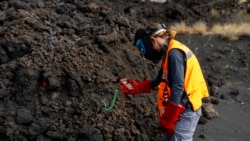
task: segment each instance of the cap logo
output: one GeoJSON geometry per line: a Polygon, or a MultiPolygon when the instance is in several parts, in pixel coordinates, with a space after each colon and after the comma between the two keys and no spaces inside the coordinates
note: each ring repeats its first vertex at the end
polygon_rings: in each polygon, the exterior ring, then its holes
{"type": "Polygon", "coordinates": [[[136,45],[140,51],[141,52],[145,55],[146,51],[146,49],[142,40],[143,39],[138,39],[136,43],[136,45]]]}

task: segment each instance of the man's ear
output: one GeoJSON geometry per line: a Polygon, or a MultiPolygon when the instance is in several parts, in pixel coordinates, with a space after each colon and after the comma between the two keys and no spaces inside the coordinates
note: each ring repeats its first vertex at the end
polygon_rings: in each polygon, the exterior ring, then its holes
{"type": "Polygon", "coordinates": [[[151,36],[151,40],[152,44],[156,43],[156,38],[152,37],[151,36]]]}

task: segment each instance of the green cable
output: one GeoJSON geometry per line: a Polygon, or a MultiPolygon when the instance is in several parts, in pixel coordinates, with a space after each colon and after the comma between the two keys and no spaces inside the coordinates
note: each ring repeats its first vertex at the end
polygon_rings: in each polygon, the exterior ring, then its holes
{"type": "Polygon", "coordinates": [[[106,104],[102,99],[103,104],[104,102],[105,110],[108,111],[112,110],[115,104],[116,98],[117,98],[118,90],[117,88],[116,88],[114,93],[111,105],[110,105],[108,108],[106,104]]]}

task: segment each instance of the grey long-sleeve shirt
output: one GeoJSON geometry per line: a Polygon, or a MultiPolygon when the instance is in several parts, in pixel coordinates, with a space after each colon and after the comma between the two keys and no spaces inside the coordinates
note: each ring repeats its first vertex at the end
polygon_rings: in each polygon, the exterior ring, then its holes
{"type": "MultiPolygon", "coordinates": [[[[182,100],[182,96],[184,92],[184,78],[186,66],[186,57],[184,53],[181,50],[177,49],[171,49],[169,53],[168,58],[169,64],[168,62],[169,72],[168,77],[170,88],[171,86],[172,92],[170,99],[173,102],[177,104],[181,104],[180,103],[183,99],[182,100]]],[[[153,88],[157,86],[158,86],[162,79],[163,69],[162,71],[162,67],[159,71],[158,75],[153,79],[151,81],[151,87],[153,88]]],[[[185,102],[187,100],[186,98],[185,102]]]]}

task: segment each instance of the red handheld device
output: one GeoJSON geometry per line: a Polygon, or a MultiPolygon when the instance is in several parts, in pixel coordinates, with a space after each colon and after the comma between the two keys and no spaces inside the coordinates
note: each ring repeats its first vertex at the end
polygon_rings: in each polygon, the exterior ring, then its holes
{"type": "Polygon", "coordinates": [[[123,85],[124,86],[129,90],[133,90],[133,86],[129,83],[127,78],[122,79],[120,80],[123,85]]]}

